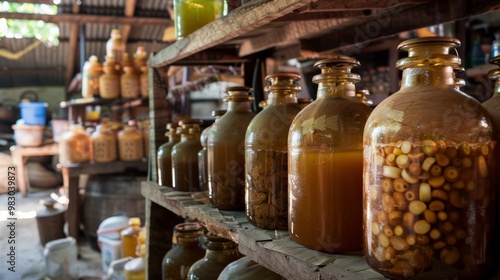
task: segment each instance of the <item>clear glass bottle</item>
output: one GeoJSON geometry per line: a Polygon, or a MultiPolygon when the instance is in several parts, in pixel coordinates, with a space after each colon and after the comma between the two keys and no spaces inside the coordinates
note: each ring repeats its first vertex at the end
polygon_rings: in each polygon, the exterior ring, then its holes
{"type": "Polygon", "coordinates": [[[288,146],[287,141],[289,128],[293,120],[301,109],[297,102],[297,94],[302,90],[298,83],[300,75],[291,73],[280,73],[266,76],[267,85],[265,89],[268,96],[267,105],[250,123],[247,129],[245,139],[245,170],[246,188],[245,192],[246,200],[246,215],[249,221],[259,228],[288,230],[288,146]]]}
{"type": "MultiPolygon", "coordinates": [[[[206,145],[207,147],[208,134],[210,130],[211,125],[203,130],[200,136],[200,141],[203,148],[198,152],[199,177],[200,185],[200,191],[208,191],[208,167],[207,150],[206,145]]],[[[211,115],[215,117],[214,123],[223,115],[226,113],[226,110],[214,110],[211,115]]]]}
{"type": "Polygon", "coordinates": [[[168,137],[168,142],[164,143],[158,148],[157,155],[157,159],[158,175],[159,185],[171,187],[172,185],[172,159],[171,155],[172,147],[180,141],[181,137],[181,133],[182,127],[177,129],[173,124],[169,123],[166,127],[168,131],[164,134],[168,137]]]}
{"type": "Polygon", "coordinates": [[[136,98],[140,96],[140,81],[138,76],[135,71],[135,68],[132,66],[123,66],[124,74],[121,75],[120,80],[121,96],[124,98],[136,98]]]}
{"type": "Polygon", "coordinates": [[[180,39],[186,36],[207,24],[216,19],[217,19],[225,14],[225,1],[219,0],[174,0],[173,5],[175,22],[175,33],[177,38],[180,39]]]}
{"type": "Polygon", "coordinates": [[[107,42],[106,45],[106,55],[109,56],[113,56],[115,59],[117,63],[121,63],[123,58],[123,54],[124,54],[126,50],[126,46],[121,37],[121,34],[119,29],[114,29],[111,31],[110,38],[107,42]]]}
{"type": "Polygon", "coordinates": [[[91,138],[93,158],[94,162],[111,162],[117,160],[117,138],[116,134],[112,131],[110,127],[104,124],[96,126],[96,130],[92,133],[91,138]]]}
{"type": "Polygon", "coordinates": [[[75,163],[82,163],[91,161],[92,156],[91,147],[91,142],[90,137],[86,134],[85,130],[82,125],[76,124],[72,124],[67,132],[63,133],[59,142],[59,162],[64,164],[75,163]]]}
{"type": "Polygon", "coordinates": [[[200,191],[198,164],[198,152],[202,147],[200,141],[200,125],[202,121],[198,119],[186,119],[180,121],[179,124],[182,128],[181,141],[172,147],[172,187],[179,191],[183,191],[196,192],[200,191]]]}
{"type": "Polygon", "coordinates": [[[130,217],[128,223],[129,227],[125,229],[120,232],[121,240],[121,257],[133,257],[133,258],[137,257],[136,252],[137,244],[138,246],[137,239],[138,235],[141,230],[141,223],[140,218],[136,217],[130,217]]]}
{"type": "Polygon", "coordinates": [[[203,234],[203,229],[201,225],[197,223],[183,223],[175,226],[172,241],[172,247],[166,254],[163,259],[162,268],[162,275],[164,280],[185,280],[188,272],[192,264],[204,257],[205,251],[200,242],[200,238],[203,234]]]}
{"type": "Polygon", "coordinates": [[[125,161],[137,161],[142,159],[144,155],[143,152],[143,135],[136,127],[131,125],[127,125],[118,134],[118,138],[119,156],[120,160],[125,161]]]}
{"type": "Polygon", "coordinates": [[[253,89],[246,87],[230,87],[225,90],[228,95],[225,99],[228,103],[227,112],[213,125],[208,134],[207,147],[208,170],[209,194],[213,205],[222,210],[245,210],[245,159],[244,154],[245,134],[248,125],[255,115],[250,108],[250,103],[252,98],[249,94],[253,89]]]}
{"type": "Polygon", "coordinates": [[[118,75],[117,66],[118,64],[115,62],[113,57],[107,56],[106,58],[106,62],[103,67],[104,74],[99,77],[99,84],[100,94],[101,98],[109,99],[116,98],[120,98],[120,76],[118,75]]]}
{"type": "Polygon", "coordinates": [[[450,49],[456,48],[460,43],[458,39],[446,37],[423,37],[402,42],[397,48],[408,51],[409,55],[397,62],[397,67],[403,70],[401,89],[381,102],[374,110],[366,124],[364,134],[364,205],[365,221],[364,255],[370,267],[390,278],[409,278],[427,270],[432,270],[433,258],[439,260],[441,269],[455,274],[448,277],[478,279],[484,276],[491,264],[493,211],[493,196],[492,179],[495,149],[492,123],[486,110],[475,100],[457,89],[454,72],[461,63],[460,58],[450,53],[450,49]]]}
{"type": "Polygon", "coordinates": [[[220,274],[228,264],[239,259],[240,257],[238,252],[236,243],[226,238],[216,236],[215,234],[209,233],[206,236],[206,253],[204,257],[193,264],[189,270],[186,280],[216,280],[220,274]]]}
{"type": "Polygon", "coordinates": [[[361,251],[363,238],[362,184],[362,151],[363,129],[366,121],[372,110],[355,98],[355,83],[360,80],[360,76],[351,72],[352,67],[359,66],[359,62],[351,57],[340,57],[318,61],[314,65],[321,69],[321,74],[313,76],[313,82],[318,83],[317,99],[301,111],[296,117],[291,125],[288,137],[289,153],[289,227],[290,237],[299,244],[314,250],[329,252],[346,252],[361,251]]]}

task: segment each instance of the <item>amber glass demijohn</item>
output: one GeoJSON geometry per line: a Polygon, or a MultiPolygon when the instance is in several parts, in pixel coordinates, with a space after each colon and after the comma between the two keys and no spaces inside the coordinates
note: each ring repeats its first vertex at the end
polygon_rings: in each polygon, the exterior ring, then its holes
{"type": "Polygon", "coordinates": [[[494,196],[492,186],[492,181],[495,147],[492,123],[488,113],[477,101],[458,90],[453,69],[459,69],[461,61],[451,50],[461,44],[456,38],[442,37],[423,37],[402,42],[397,48],[408,51],[408,57],[398,60],[397,67],[403,70],[400,90],[387,98],[376,107],[367,122],[364,133],[364,255],[370,267],[390,278],[409,278],[425,271],[439,269],[443,279],[467,278],[474,279],[483,279],[491,264],[492,234],[494,196]]]}
{"type": "Polygon", "coordinates": [[[192,264],[201,259],[205,254],[205,250],[201,245],[200,238],[203,234],[203,229],[199,223],[183,223],[175,226],[172,241],[172,247],[166,254],[163,259],[162,269],[163,279],[166,280],[185,280],[188,272],[192,264]]]}
{"type": "MultiPolygon", "coordinates": [[[[208,191],[208,168],[207,149],[206,147],[208,138],[208,134],[212,126],[208,126],[210,127],[205,128],[200,135],[200,141],[203,148],[198,152],[199,177],[200,185],[200,191],[208,191]]],[[[214,110],[211,115],[215,117],[214,123],[223,115],[225,114],[226,110],[214,110]]]]}
{"type": "Polygon", "coordinates": [[[182,191],[196,192],[200,190],[198,166],[198,152],[202,147],[200,141],[200,129],[199,125],[201,125],[202,121],[198,119],[188,119],[182,120],[179,123],[182,128],[181,141],[173,146],[171,155],[172,159],[172,187],[177,190],[182,191]]]}
{"type": "Polygon", "coordinates": [[[318,83],[317,99],[301,111],[294,120],[291,126],[288,138],[289,150],[289,232],[293,240],[311,249],[327,252],[347,252],[362,251],[362,143],[363,129],[371,109],[355,98],[355,83],[360,80],[359,75],[351,73],[351,69],[360,63],[351,57],[338,57],[316,62],[315,66],[321,69],[321,74],[313,76],[313,82],[318,83]]]}
{"type": "Polygon", "coordinates": [[[288,132],[293,119],[301,109],[298,104],[296,95],[301,89],[298,83],[300,76],[292,73],[269,74],[265,79],[268,85],[264,88],[268,95],[267,106],[253,118],[247,129],[245,140],[245,146],[246,214],[249,221],[257,227],[268,229],[288,229],[288,151],[287,146],[288,132]]]}
{"type": "Polygon", "coordinates": [[[220,274],[228,264],[241,258],[238,252],[236,243],[226,238],[216,236],[215,234],[209,233],[206,236],[206,240],[205,244],[206,248],[206,252],[204,257],[194,263],[189,270],[186,280],[217,280],[220,274]]]}
{"type": "Polygon", "coordinates": [[[159,185],[172,187],[172,159],[171,155],[172,147],[180,141],[182,128],[177,128],[172,124],[170,123],[166,125],[168,130],[165,134],[168,138],[168,142],[163,144],[158,148],[157,155],[157,159],[158,175],[159,185]]]}
{"type": "Polygon", "coordinates": [[[230,87],[225,90],[228,95],[225,99],[228,103],[227,111],[212,127],[209,132],[207,144],[207,149],[209,184],[209,195],[214,206],[222,210],[245,210],[245,160],[244,151],[245,135],[248,125],[255,115],[250,108],[250,102],[252,99],[249,94],[253,89],[246,87],[230,87]]]}

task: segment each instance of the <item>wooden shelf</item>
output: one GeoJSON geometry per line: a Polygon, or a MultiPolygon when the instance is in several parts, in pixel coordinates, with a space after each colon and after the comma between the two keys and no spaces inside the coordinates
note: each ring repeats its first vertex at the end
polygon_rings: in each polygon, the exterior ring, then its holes
{"type": "MultiPolygon", "coordinates": [[[[204,225],[209,231],[221,236],[229,238],[238,243],[239,252],[288,279],[385,279],[382,275],[371,269],[360,254],[352,255],[328,254],[308,249],[291,240],[287,231],[277,230],[264,230],[256,227],[249,223],[243,211],[220,211],[211,205],[200,202],[199,197],[207,197],[196,193],[180,192],[168,187],[164,187],[152,182],[142,182],[142,193],[144,197],[177,215],[186,219],[195,220],[204,225]]],[[[449,267],[436,260],[434,264],[434,271],[421,273],[416,279],[464,279],[463,272],[449,267]]],[[[155,256],[150,254],[148,258],[163,258],[163,255],[155,256]]]]}

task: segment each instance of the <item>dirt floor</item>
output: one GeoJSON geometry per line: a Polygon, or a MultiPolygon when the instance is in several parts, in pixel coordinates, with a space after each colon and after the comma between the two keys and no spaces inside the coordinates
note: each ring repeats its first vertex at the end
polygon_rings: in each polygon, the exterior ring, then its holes
{"type": "MultiPolygon", "coordinates": [[[[0,279],[13,280],[21,279],[32,280],[49,279],[46,275],[46,267],[44,254],[43,252],[44,248],[41,244],[36,220],[35,213],[45,207],[38,202],[42,199],[49,198],[50,194],[56,189],[38,190],[32,188],[31,192],[24,198],[19,192],[15,196],[16,217],[18,218],[15,222],[15,233],[12,233],[9,228],[11,220],[7,220],[8,214],[8,194],[0,194],[0,279]],[[15,272],[8,270],[11,266],[8,262],[12,240],[15,240],[15,272]]],[[[101,254],[90,248],[83,236],[78,246],[78,259],[75,267],[78,275],[78,279],[106,279],[105,275],[102,271],[101,258],[101,254]]]]}

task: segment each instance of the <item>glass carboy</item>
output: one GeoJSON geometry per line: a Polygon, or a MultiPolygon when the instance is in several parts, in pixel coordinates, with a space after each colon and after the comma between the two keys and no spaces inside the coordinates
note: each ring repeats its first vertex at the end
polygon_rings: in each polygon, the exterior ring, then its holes
{"type": "Polygon", "coordinates": [[[321,73],[313,77],[313,82],[318,83],[317,99],[300,111],[291,125],[288,138],[289,152],[289,213],[289,227],[290,237],[299,244],[314,250],[329,252],[346,252],[361,251],[362,247],[362,143],[363,129],[371,109],[355,98],[355,82],[360,81],[360,76],[351,72],[352,67],[359,66],[359,62],[352,58],[343,56],[317,61],[314,65],[321,69],[321,73]]]}
{"type": "Polygon", "coordinates": [[[200,129],[199,125],[201,125],[202,121],[198,119],[186,119],[180,121],[179,124],[182,128],[181,141],[173,146],[171,154],[172,160],[172,187],[180,191],[186,191],[195,192],[200,191],[198,164],[198,153],[202,147],[200,141],[200,129]]]}
{"type": "Polygon", "coordinates": [[[255,114],[250,110],[250,102],[252,98],[249,94],[253,89],[246,87],[230,87],[225,90],[228,95],[225,99],[228,103],[227,112],[213,125],[208,134],[207,149],[209,184],[209,195],[214,206],[222,210],[245,210],[245,171],[244,167],[245,163],[244,150],[245,135],[247,127],[255,114]]]}
{"type": "Polygon", "coordinates": [[[438,263],[449,279],[467,277],[474,279],[483,278],[491,262],[492,202],[492,179],[494,159],[494,138],[491,120],[487,112],[477,101],[458,90],[455,84],[454,70],[460,67],[461,59],[449,51],[460,45],[459,39],[445,37],[423,37],[402,42],[397,48],[408,51],[408,57],[399,60],[396,66],[403,71],[400,90],[383,101],[374,109],[367,122],[364,133],[364,255],[369,265],[377,271],[390,278],[410,278],[426,270],[433,270],[433,263],[438,263]]]}
{"type": "Polygon", "coordinates": [[[176,129],[176,127],[172,123],[168,123],[166,127],[168,131],[164,134],[168,137],[168,142],[163,144],[158,148],[157,155],[157,159],[158,175],[159,185],[172,187],[172,159],[171,155],[172,147],[180,141],[181,135],[181,128],[176,129]]]}
{"type": "MultiPolygon", "coordinates": [[[[208,170],[207,149],[206,147],[208,138],[208,134],[212,126],[208,126],[210,127],[205,128],[200,135],[200,141],[203,148],[198,152],[198,163],[200,187],[200,191],[208,191],[208,170]]],[[[214,110],[211,115],[215,117],[214,123],[223,115],[225,114],[226,110],[214,110]]]]}
{"type": "Polygon", "coordinates": [[[298,83],[300,75],[291,73],[269,74],[265,79],[268,85],[264,88],[268,95],[267,106],[253,118],[247,129],[245,140],[245,178],[246,188],[245,192],[246,204],[246,214],[249,221],[257,227],[269,229],[288,229],[288,151],[287,146],[288,132],[293,119],[301,109],[297,102],[297,94],[301,89],[298,83]]]}

